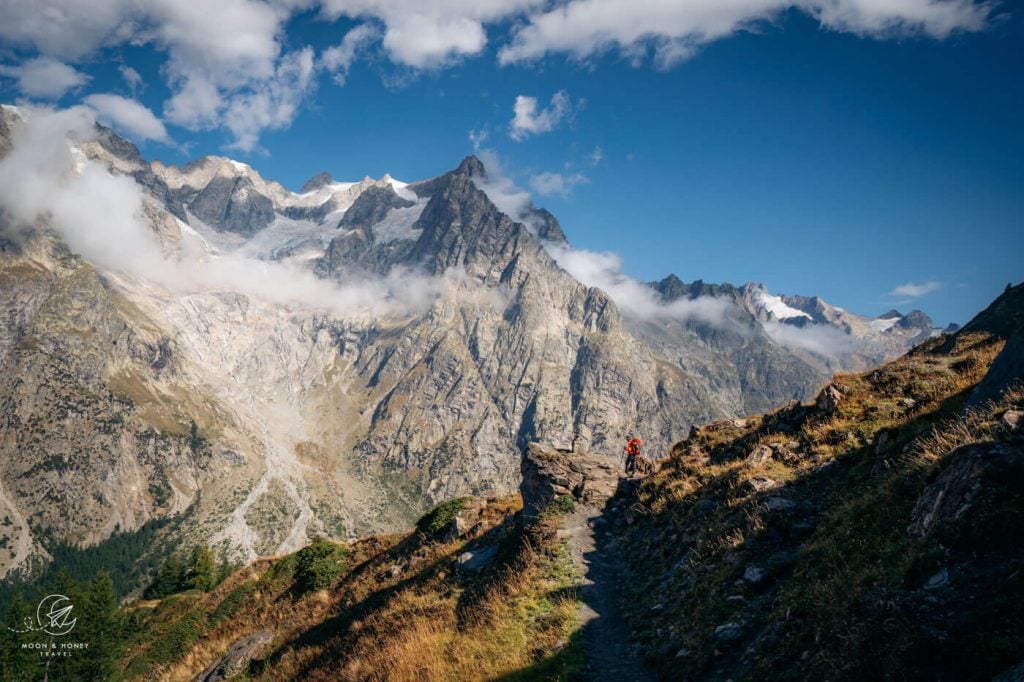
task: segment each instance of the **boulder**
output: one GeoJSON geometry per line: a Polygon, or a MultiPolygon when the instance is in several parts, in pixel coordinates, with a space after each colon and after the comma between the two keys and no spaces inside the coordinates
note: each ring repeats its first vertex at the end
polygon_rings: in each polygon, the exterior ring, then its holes
{"type": "Polygon", "coordinates": [[[829,385],[823,389],[816,399],[815,403],[817,408],[821,411],[827,414],[833,414],[838,408],[842,401],[843,397],[842,392],[833,385],[829,385]]]}
{"type": "Polygon", "coordinates": [[[738,640],[742,635],[742,627],[737,623],[731,622],[717,626],[714,631],[714,637],[716,641],[723,643],[738,640]]]}
{"type": "Polygon", "coordinates": [[[1007,410],[1002,417],[1001,422],[1004,427],[1012,431],[1020,430],[1024,424],[1024,411],[1016,410],[1007,410]]]}
{"type": "Polygon", "coordinates": [[[481,527],[481,516],[486,507],[486,499],[475,498],[465,505],[452,520],[444,532],[443,541],[449,542],[464,536],[481,527]]]}
{"type": "Polygon", "coordinates": [[[942,569],[930,577],[926,582],[923,589],[930,590],[934,590],[942,588],[949,584],[949,573],[947,568],[942,568],[942,569]]]}
{"type": "Polygon", "coordinates": [[[769,511],[789,511],[796,507],[795,503],[787,498],[779,497],[776,496],[767,498],[764,503],[764,508],[769,511]]]}
{"type": "Polygon", "coordinates": [[[746,567],[744,571],[743,578],[746,582],[756,585],[763,582],[767,576],[766,571],[761,567],[751,564],[746,567]]]}
{"type": "Polygon", "coordinates": [[[754,468],[763,465],[772,459],[773,451],[771,447],[767,445],[760,445],[753,448],[746,458],[744,464],[750,468],[754,468]]]}
{"type": "Polygon", "coordinates": [[[496,555],[498,548],[496,544],[473,551],[468,551],[464,552],[455,560],[458,567],[464,570],[477,571],[489,565],[496,555]]]}
{"type": "Polygon", "coordinates": [[[252,660],[259,657],[273,639],[273,634],[269,631],[263,630],[238,640],[231,645],[226,653],[219,658],[196,677],[194,682],[218,682],[234,678],[246,672],[252,660]]]}
{"type": "Polygon", "coordinates": [[[1024,472],[1024,451],[1011,445],[990,442],[972,444],[958,448],[947,456],[946,465],[932,483],[923,490],[914,506],[908,531],[912,538],[919,539],[927,535],[940,521],[959,519],[971,513],[986,495],[993,494],[996,490],[1024,472]]]}
{"type": "Polygon", "coordinates": [[[772,478],[761,476],[751,478],[747,482],[747,486],[754,492],[761,492],[773,489],[779,486],[779,482],[772,478]]]}
{"type": "Polygon", "coordinates": [[[570,495],[582,503],[598,503],[614,496],[619,486],[620,476],[619,463],[611,458],[599,455],[579,452],[570,452],[549,447],[536,443],[529,443],[521,464],[522,482],[520,488],[523,499],[525,517],[536,517],[559,496],[570,495]]]}

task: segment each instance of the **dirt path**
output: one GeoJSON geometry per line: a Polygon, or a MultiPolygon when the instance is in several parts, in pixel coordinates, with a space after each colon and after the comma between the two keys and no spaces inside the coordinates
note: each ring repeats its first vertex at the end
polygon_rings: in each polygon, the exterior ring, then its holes
{"type": "Polygon", "coordinates": [[[643,682],[657,679],[634,649],[629,636],[630,631],[620,613],[618,587],[621,583],[623,568],[616,541],[605,529],[611,522],[607,515],[614,513],[588,505],[579,505],[565,520],[565,528],[568,533],[573,560],[584,577],[582,596],[583,605],[579,613],[587,654],[588,671],[586,676],[587,680],[643,682]]]}

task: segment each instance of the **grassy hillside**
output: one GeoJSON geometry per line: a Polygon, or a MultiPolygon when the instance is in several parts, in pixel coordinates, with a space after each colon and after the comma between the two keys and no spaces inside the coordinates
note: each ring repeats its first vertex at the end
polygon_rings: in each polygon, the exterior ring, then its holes
{"type": "Polygon", "coordinates": [[[461,536],[446,540],[445,533],[460,510],[475,503],[474,499],[447,503],[423,519],[412,534],[378,537],[336,547],[332,555],[309,558],[300,553],[261,561],[236,574],[208,594],[189,592],[130,606],[131,629],[136,633],[123,669],[127,679],[190,680],[242,638],[265,633],[270,642],[253,661],[226,667],[240,679],[281,680],[565,679],[581,665],[576,645],[569,641],[576,622],[575,574],[550,516],[524,530],[519,523],[519,497],[491,500],[469,515],[474,525],[461,536]],[[481,568],[462,567],[457,560],[467,551],[491,560],[481,568]],[[322,590],[311,577],[333,562],[322,590]]]}
{"type": "MultiPolygon", "coordinates": [[[[984,680],[1024,664],[1024,400],[1015,346],[1024,334],[1024,284],[1009,290],[958,334],[934,339],[897,361],[866,373],[837,376],[813,404],[793,403],[771,414],[706,425],[678,444],[658,472],[637,486],[625,485],[602,517],[591,555],[625,555],[625,578],[612,580],[635,643],[665,679],[752,680],[984,680]],[[998,401],[978,401],[976,388],[983,379],[998,401]]],[[[576,503],[565,493],[537,521],[523,524],[520,498],[448,501],[423,518],[413,532],[341,545],[323,542],[294,555],[259,561],[209,593],[190,592],[130,607],[133,639],[122,671],[128,679],[190,680],[226,652],[220,679],[382,680],[581,679],[593,659],[580,629],[578,585],[562,518],[576,503]]]]}
{"type": "Polygon", "coordinates": [[[1024,407],[1024,390],[1009,390],[1001,400],[964,413],[965,401],[1005,343],[998,333],[971,330],[926,344],[903,358],[869,373],[836,377],[815,406],[794,404],[766,416],[708,425],[678,445],[659,473],[641,487],[625,533],[632,574],[625,601],[636,636],[663,675],[672,679],[988,679],[1018,663],[1024,655],[1024,434],[1013,426],[1014,411],[1024,407]]]}

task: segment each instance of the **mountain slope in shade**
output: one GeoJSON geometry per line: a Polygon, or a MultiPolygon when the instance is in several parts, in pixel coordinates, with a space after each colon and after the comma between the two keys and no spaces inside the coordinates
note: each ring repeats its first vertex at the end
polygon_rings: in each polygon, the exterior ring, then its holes
{"type": "MultiPolygon", "coordinates": [[[[189,513],[181,528],[187,542],[208,542],[241,559],[300,548],[315,534],[344,538],[405,526],[427,506],[460,494],[512,490],[518,485],[521,447],[530,439],[617,456],[628,432],[642,433],[651,454],[662,454],[692,425],[758,411],[813,393],[825,376],[823,363],[775,338],[753,301],[754,289],[723,285],[687,296],[732,297],[726,320],[716,325],[682,318],[640,318],[618,307],[604,291],[583,285],[558,265],[549,250],[566,239],[554,215],[536,207],[516,219],[502,212],[487,195],[487,169],[473,156],[443,176],[408,185],[388,177],[345,184],[320,176],[298,195],[229,158],[207,157],[182,168],[144,161],[132,144],[99,127],[94,137],[76,142],[76,172],[95,162],[142,187],[141,215],[170,265],[141,271],[124,262],[103,267],[70,253],[63,239],[44,222],[5,225],[0,274],[5,314],[0,328],[5,404],[1,433],[3,502],[16,523],[6,530],[13,548],[0,565],[25,571],[46,555],[32,527],[76,543],[93,544],[117,529],[131,531],[152,517],[189,513]]],[[[4,144],[18,144],[19,114],[4,107],[4,144]]],[[[677,296],[670,281],[660,295],[677,296]]]]}

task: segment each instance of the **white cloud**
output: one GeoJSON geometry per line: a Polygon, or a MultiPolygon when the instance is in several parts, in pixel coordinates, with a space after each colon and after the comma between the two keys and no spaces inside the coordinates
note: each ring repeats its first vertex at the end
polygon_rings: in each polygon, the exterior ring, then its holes
{"type": "Polygon", "coordinates": [[[90,79],[87,75],[78,71],[73,67],[56,59],[44,56],[28,60],[17,66],[0,65],[0,75],[17,78],[19,90],[28,97],[56,100],[72,89],[79,87],[90,79]]]}
{"type": "Polygon", "coordinates": [[[132,33],[132,0],[97,0],[93,2],[82,2],[78,0],[5,0],[3,4],[3,20],[0,24],[0,37],[3,41],[17,46],[34,48],[45,54],[65,59],[77,59],[92,52],[102,45],[126,40],[132,33]]]}
{"type": "Polygon", "coordinates": [[[524,223],[531,231],[535,231],[533,212],[534,208],[531,195],[525,190],[517,186],[513,180],[504,173],[500,159],[493,151],[486,149],[478,149],[478,155],[486,170],[486,177],[473,177],[474,184],[484,192],[496,207],[514,220],[524,223]]]}
{"type": "MultiPolygon", "coordinates": [[[[559,265],[584,285],[599,288],[606,292],[627,317],[643,320],[699,321],[718,327],[731,326],[730,312],[735,310],[734,302],[727,298],[702,297],[665,302],[655,289],[623,273],[621,256],[611,252],[595,252],[575,248],[567,243],[542,241],[543,246],[559,265]]],[[[501,211],[536,233],[533,201],[530,194],[516,185],[514,181],[505,175],[499,159],[492,151],[483,150],[478,154],[486,170],[486,178],[474,178],[475,183],[501,211]]]]}
{"type": "Polygon", "coordinates": [[[903,298],[919,298],[942,288],[942,282],[932,280],[920,284],[911,282],[900,285],[887,293],[887,296],[903,298]]]}
{"type": "Polygon", "coordinates": [[[377,316],[423,312],[450,286],[458,286],[459,273],[441,279],[406,271],[339,284],[320,279],[307,269],[290,263],[261,261],[234,254],[211,257],[198,240],[184,242],[180,259],[168,256],[162,251],[152,228],[143,220],[144,191],[131,177],[111,174],[99,161],[77,162],[67,139],[86,140],[95,134],[93,111],[83,105],[64,110],[25,108],[24,124],[13,130],[11,151],[0,161],[0,206],[11,218],[11,225],[43,223],[58,232],[73,251],[105,270],[145,279],[181,293],[223,290],[254,296],[273,303],[324,309],[343,316],[377,316]]]}
{"type": "Polygon", "coordinates": [[[82,101],[96,111],[98,119],[112,126],[137,141],[153,140],[170,143],[164,124],[146,107],[137,101],[112,94],[91,94],[82,101]]]}
{"type": "Polygon", "coordinates": [[[468,136],[474,150],[478,152],[489,137],[489,132],[485,129],[473,129],[469,131],[468,136]]]}
{"type": "Polygon", "coordinates": [[[359,53],[380,36],[380,32],[376,26],[367,23],[359,25],[348,32],[339,44],[325,50],[321,56],[320,61],[324,68],[333,75],[333,79],[339,86],[344,85],[349,70],[359,53]]]}
{"type": "Polygon", "coordinates": [[[565,118],[572,113],[572,103],[566,91],[560,90],[554,94],[548,107],[538,109],[538,101],[535,97],[520,95],[516,97],[514,108],[514,117],[510,125],[510,136],[519,142],[532,134],[538,134],[551,131],[565,118]]]}
{"type": "MultiPolygon", "coordinates": [[[[705,44],[775,18],[792,8],[814,17],[827,29],[877,37],[917,34],[942,39],[956,31],[975,31],[984,28],[994,3],[968,0],[688,0],[567,0],[555,3],[543,0],[220,0],[211,3],[191,0],[3,0],[0,47],[38,51],[41,62],[2,67],[5,74],[17,77],[27,96],[56,98],[86,78],[65,62],[79,60],[104,47],[150,44],[167,55],[160,71],[171,93],[163,108],[165,120],[194,130],[224,127],[235,135],[234,146],[254,149],[261,131],[289,125],[313,84],[308,79],[305,93],[281,83],[282,73],[291,73],[306,48],[301,45],[285,50],[287,24],[296,14],[318,9],[327,20],[343,17],[371,22],[374,28],[357,27],[321,60],[339,79],[352,64],[372,31],[380,31],[383,49],[394,63],[415,69],[438,68],[483,52],[488,42],[488,27],[501,23],[512,26],[512,39],[498,53],[502,64],[538,59],[550,53],[566,53],[581,58],[615,49],[636,63],[652,53],[657,66],[668,67],[687,57],[705,44]],[[38,69],[24,79],[11,69],[38,69]],[[256,105],[254,115],[243,116],[239,107],[256,105]]],[[[533,98],[523,98],[522,126],[512,126],[516,139],[551,129],[559,120],[557,101],[549,120],[533,98]]]]}
{"type": "Polygon", "coordinates": [[[140,87],[142,87],[144,83],[141,74],[131,66],[123,65],[118,68],[120,73],[134,95],[140,87]]]}
{"type": "Polygon", "coordinates": [[[720,327],[729,324],[729,314],[736,306],[729,298],[704,296],[692,299],[682,298],[668,302],[664,301],[658,292],[650,286],[623,273],[621,256],[611,252],[596,252],[574,248],[564,243],[546,243],[546,248],[558,264],[584,285],[599,288],[607,293],[626,316],[643,320],[658,320],[697,321],[720,327]]]}
{"type": "Polygon", "coordinates": [[[286,128],[297,115],[300,105],[315,86],[314,74],[315,68],[312,48],[307,48],[286,54],[278,64],[274,77],[259,82],[249,89],[234,96],[223,115],[224,124],[236,137],[231,146],[248,152],[257,146],[260,134],[263,130],[286,128]]]}
{"type": "Polygon", "coordinates": [[[531,177],[529,182],[534,191],[543,196],[550,196],[555,195],[563,197],[567,196],[575,185],[589,183],[589,179],[581,173],[576,173],[569,175],[551,172],[543,172],[531,177]]]}
{"type": "Polygon", "coordinates": [[[827,359],[833,359],[845,354],[855,352],[857,348],[856,340],[849,334],[835,327],[811,324],[802,327],[772,320],[762,322],[762,326],[770,338],[781,346],[794,350],[809,352],[827,359]]]}
{"type": "Polygon", "coordinates": [[[614,0],[570,0],[531,15],[527,24],[515,32],[512,42],[499,51],[499,61],[504,64],[538,59],[550,53],[566,53],[583,58],[616,48],[632,60],[651,51],[658,66],[667,68],[689,57],[701,46],[761,23],[773,20],[793,7],[817,19],[824,28],[883,38],[891,35],[922,34],[941,40],[956,30],[973,31],[984,28],[992,3],[976,3],[972,0],[724,0],[713,2],[701,0],[635,0],[625,3],[614,0]]]}
{"type": "Polygon", "coordinates": [[[379,20],[384,26],[383,45],[393,62],[416,68],[437,68],[457,58],[479,54],[488,43],[484,24],[504,20],[545,3],[541,0],[320,0],[321,9],[327,17],[371,18],[379,20]]]}

